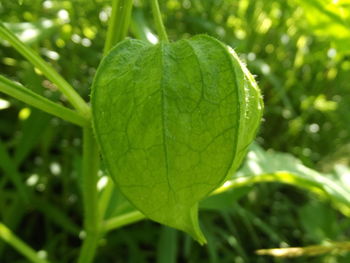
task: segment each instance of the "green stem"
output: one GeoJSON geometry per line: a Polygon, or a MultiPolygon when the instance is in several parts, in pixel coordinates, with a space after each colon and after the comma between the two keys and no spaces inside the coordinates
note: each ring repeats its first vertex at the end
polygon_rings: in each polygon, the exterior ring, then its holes
{"type": "Polygon", "coordinates": [[[88,263],[92,262],[95,255],[99,237],[100,236],[99,229],[100,226],[98,210],[98,194],[97,187],[98,177],[97,175],[99,167],[99,156],[98,147],[94,137],[93,132],[91,127],[85,127],[83,130],[83,152],[82,175],[82,179],[83,181],[82,186],[84,209],[85,213],[84,218],[84,225],[86,236],[84,240],[78,262],[81,263],[88,263]]]}
{"type": "Polygon", "coordinates": [[[32,262],[37,263],[48,263],[48,261],[43,259],[39,257],[36,251],[35,251],[27,245],[21,240],[13,234],[11,230],[7,228],[4,224],[0,223],[0,238],[2,239],[9,244],[14,248],[20,253],[32,262]]]}
{"type": "Polygon", "coordinates": [[[141,212],[137,211],[133,211],[107,220],[105,222],[103,225],[103,227],[102,231],[107,232],[121,227],[127,225],[140,221],[146,218],[141,212]]]}
{"type": "Polygon", "coordinates": [[[62,93],[66,96],[68,101],[82,114],[85,116],[90,116],[90,109],[88,105],[65,79],[64,79],[46,62],[34,51],[21,42],[14,34],[10,31],[0,22],[0,37],[7,41],[21,54],[31,63],[41,71],[47,78],[53,82],[62,93]]]}
{"type": "Polygon", "coordinates": [[[0,91],[19,100],[39,109],[43,111],[58,117],[69,122],[76,124],[80,126],[85,126],[89,123],[84,116],[76,112],[58,104],[51,101],[44,97],[39,95],[24,87],[0,75],[0,91]]]}
{"type": "MultiPolygon", "coordinates": [[[[83,198],[85,214],[84,219],[84,225],[86,234],[78,261],[78,263],[89,263],[93,261],[100,236],[100,227],[104,215],[100,215],[100,211],[104,212],[106,203],[103,205],[99,204],[97,186],[98,179],[97,174],[99,166],[99,156],[98,147],[94,137],[91,127],[85,127],[83,130],[84,143],[83,150],[83,198]]],[[[117,43],[126,37],[130,21],[132,6],[132,0],[113,0],[112,9],[112,13],[104,49],[104,55],[117,43]]],[[[110,195],[107,195],[105,199],[107,200],[110,195]]]]}
{"type": "MultiPolygon", "coordinates": [[[[103,223],[102,227],[102,231],[104,232],[108,232],[112,230],[117,229],[130,224],[135,223],[142,220],[146,218],[142,213],[136,210],[131,212],[130,212],[108,219],[103,223]]],[[[214,191],[209,195],[215,195],[229,190],[235,187],[237,185],[233,183],[229,184],[225,184],[214,191]]],[[[243,187],[243,186],[251,184],[251,182],[244,182],[241,186],[240,184],[236,187],[243,187]]]]}
{"type": "Polygon", "coordinates": [[[127,35],[129,27],[132,9],[132,4],[133,4],[132,0],[113,0],[112,5],[112,12],[109,24],[105,45],[104,50],[104,55],[106,55],[111,48],[116,44],[124,39],[127,35]]]}
{"type": "Polygon", "coordinates": [[[111,199],[113,192],[113,190],[115,186],[110,177],[108,177],[108,181],[100,196],[99,201],[99,211],[100,219],[101,223],[103,221],[111,199]]]}
{"type": "Polygon", "coordinates": [[[163,23],[161,14],[158,2],[158,0],[151,0],[152,11],[154,18],[157,30],[160,40],[168,43],[169,42],[168,37],[166,32],[165,27],[163,23]]]}
{"type": "Polygon", "coordinates": [[[222,186],[213,191],[211,195],[214,195],[234,189],[248,186],[260,183],[264,183],[275,182],[294,185],[297,187],[301,187],[306,189],[321,196],[327,194],[321,189],[322,185],[318,182],[310,180],[301,177],[288,172],[278,171],[270,174],[264,174],[257,176],[238,177],[228,181],[222,186]]]}
{"type": "MultiPolygon", "coordinates": [[[[322,197],[326,192],[322,188],[322,186],[318,183],[313,182],[309,180],[301,178],[292,174],[287,174],[284,172],[277,172],[273,174],[266,174],[258,176],[243,177],[239,177],[228,181],[223,185],[211,193],[210,196],[216,195],[230,190],[248,186],[259,183],[276,182],[290,184],[300,187],[303,187],[310,191],[315,193],[322,197]]],[[[106,232],[140,221],[146,218],[141,212],[135,210],[106,220],[103,225],[103,231],[106,232]]],[[[342,211],[340,206],[339,210],[342,211]]]]}

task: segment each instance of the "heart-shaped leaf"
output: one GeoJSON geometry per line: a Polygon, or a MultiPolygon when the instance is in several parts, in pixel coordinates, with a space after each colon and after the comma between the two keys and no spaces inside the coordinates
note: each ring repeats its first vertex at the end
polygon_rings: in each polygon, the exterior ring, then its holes
{"type": "Polygon", "coordinates": [[[183,40],[173,43],[162,43],[153,45],[137,40],[126,40],[117,45],[105,58],[99,67],[93,84],[92,99],[93,121],[96,136],[109,172],[121,191],[132,204],[152,220],[184,231],[190,234],[201,243],[206,242],[198,223],[198,202],[223,183],[229,172],[233,171],[238,167],[255,135],[261,119],[263,105],[259,90],[252,76],[238,58],[234,51],[215,39],[207,36],[200,35],[187,40],[183,40]]]}

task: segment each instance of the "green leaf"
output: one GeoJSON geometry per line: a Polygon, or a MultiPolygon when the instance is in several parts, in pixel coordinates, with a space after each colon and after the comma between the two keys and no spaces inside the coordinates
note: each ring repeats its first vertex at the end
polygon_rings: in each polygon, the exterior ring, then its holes
{"type": "Polygon", "coordinates": [[[256,144],[253,144],[242,167],[235,175],[232,179],[226,182],[223,188],[236,190],[241,187],[245,187],[260,183],[277,182],[292,185],[314,193],[320,197],[329,201],[341,212],[346,216],[350,216],[350,193],[348,190],[348,186],[340,177],[329,174],[323,174],[318,172],[303,165],[301,161],[290,154],[271,151],[272,150],[266,151],[256,144]]]}
{"type": "Polygon", "coordinates": [[[200,35],[187,40],[183,40],[173,43],[162,43],[153,46],[146,42],[135,40],[125,40],[112,49],[100,65],[93,84],[92,97],[93,122],[96,135],[109,172],[121,191],[132,204],[149,218],[160,223],[185,231],[201,243],[205,243],[205,239],[200,229],[198,221],[198,202],[223,183],[229,172],[237,169],[245,154],[248,146],[254,138],[261,119],[262,111],[262,100],[257,86],[253,78],[232,49],[215,39],[208,36],[200,35]]]}

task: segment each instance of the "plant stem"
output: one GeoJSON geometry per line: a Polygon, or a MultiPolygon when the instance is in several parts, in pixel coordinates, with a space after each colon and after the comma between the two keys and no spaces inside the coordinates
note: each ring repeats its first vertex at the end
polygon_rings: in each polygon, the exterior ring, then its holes
{"type": "Polygon", "coordinates": [[[107,220],[105,222],[103,225],[103,227],[102,231],[107,232],[121,227],[127,225],[140,221],[146,218],[141,212],[137,211],[133,211],[107,220]]]}
{"type": "Polygon", "coordinates": [[[113,0],[112,5],[112,12],[109,24],[106,40],[104,48],[104,55],[106,55],[111,48],[116,44],[124,39],[127,35],[130,22],[131,15],[132,9],[132,4],[133,4],[132,0],[113,0]]]}
{"type": "Polygon", "coordinates": [[[13,247],[20,253],[32,262],[37,263],[48,263],[48,261],[44,259],[40,258],[36,252],[17,237],[13,234],[11,230],[7,228],[4,224],[0,223],[0,238],[2,239],[13,247]]]}
{"type": "MultiPolygon", "coordinates": [[[[78,261],[78,263],[89,263],[93,261],[100,236],[100,229],[102,220],[105,215],[100,215],[100,211],[104,212],[106,204],[99,205],[97,186],[98,179],[97,174],[99,167],[99,155],[98,146],[93,134],[92,127],[85,127],[83,130],[83,188],[83,199],[85,215],[84,216],[84,226],[86,234],[78,261]]],[[[109,25],[104,51],[104,55],[117,43],[126,37],[130,21],[132,6],[132,0],[113,0],[112,9],[112,16],[109,25]]],[[[104,201],[107,203],[110,195],[107,195],[104,201]]]]}
{"type": "Polygon", "coordinates": [[[90,109],[86,102],[85,102],[69,83],[64,79],[46,62],[33,50],[24,44],[10,31],[0,22],[0,37],[7,41],[21,54],[31,63],[36,67],[50,80],[55,84],[56,84],[58,89],[66,96],[68,101],[83,115],[89,117],[90,115],[90,109]]]}
{"type": "MultiPolygon", "coordinates": [[[[127,225],[146,219],[146,216],[141,213],[140,211],[135,210],[130,212],[108,219],[103,223],[102,227],[102,231],[104,232],[108,232],[115,229],[120,228],[127,225]]],[[[232,181],[227,181],[231,183],[229,184],[225,184],[222,186],[218,188],[210,194],[210,196],[222,193],[223,192],[230,190],[236,186],[233,179],[232,181]]],[[[246,182],[242,185],[238,184],[237,188],[245,186],[251,184],[251,182],[246,182]]]]}
{"type": "Polygon", "coordinates": [[[84,217],[84,226],[86,234],[78,261],[80,263],[87,263],[92,262],[95,255],[98,241],[100,235],[99,230],[100,224],[98,210],[98,196],[97,185],[98,177],[97,175],[99,167],[99,156],[98,147],[94,137],[91,127],[85,127],[83,130],[83,151],[82,174],[82,186],[84,209],[85,214],[84,217]]]}
{"type": "Polygon", "coordinates": [[[43,111],[58,117],[62,119],[80,126],[86,126],[89,122],[85,117],[78,113],[65,107],[51,101],[44,97],[39,95],[24,87],[0,75],[0,91],[8,95],[28,104],[43,111]]]}
{"type": "Polygon", "coordinates": [[[166,32],[165,27],[163,23],[161,14],[158,2],[158,0],[151,0],[152,11],[154,18],[157,30],[160,40],[168,43],[169,42],[168,37],[166,32]]]}
{"type": "Polygon", "coordinates": [[[113,190],[115,186],[110,177],[108,177],[108,180],[106,185],[102,192],[101,192],[99,200],[99,213],[101,223],[103,221],[111,198],[113,193],[113,190]]]}

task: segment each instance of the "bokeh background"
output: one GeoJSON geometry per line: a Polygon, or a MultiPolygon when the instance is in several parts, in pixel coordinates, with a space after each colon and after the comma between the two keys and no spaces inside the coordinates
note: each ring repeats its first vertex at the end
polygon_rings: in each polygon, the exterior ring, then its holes
{"type": "MultiPolygon", "coordinates": [[[[233,47],[255,76],[264,96],[265,110],[262,127],[245,163],[234,178],[238,176],[251,181],[223,194],[208,199],[201,204],[201,222],[209,243],[202,247],[184,234],[148,221],[144,221],[110,232],[101,242],[96,262],[124,262],[137,263],[148,262],[171,263],[175,262],[248,263],[289,262],[350,263],[349,253],[340,252],[311,257],[307,256],[289,259],[255,255],[255,250],[263,248],[301,246],[348,240],[350,235],[350,10],[350,0],[161,0],[160,4],[169,37],[173,41],[201,33],[212,35],[233,47]]],[[[0,220],[31,246],[56,262],[73,262],[79,251],[79,235],[82,211],[80,192],[81,134],[78,128],[32,108],[0,93],[0,220]],[[29,200],[25,198],[29,191],[33,197],[29,200]]],[[[89,88],[102,54],[111,7],[110,1],[102,0],[0,0],[0,18],[23,41],[34,49],[60,72],[85,99],[89,99],[89,88]]],[[[65,99],[51,82],[47,80],[4,41],[0,40],[0,73],[53,100],[68,105],[65,99]]],[[[157,43],[150,7],[147,0],[135,0],[129,36],[157,43]]],[[[0,262],[26,262],[15,250],[0,241],[0,262]]],[[[109,211],[110,217],[132,209],[116,190],[109,211]]]]}

